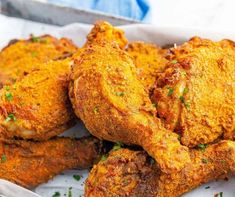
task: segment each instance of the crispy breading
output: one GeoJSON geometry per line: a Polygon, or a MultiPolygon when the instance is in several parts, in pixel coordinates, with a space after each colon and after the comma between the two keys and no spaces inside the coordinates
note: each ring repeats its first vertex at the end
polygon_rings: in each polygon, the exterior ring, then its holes
{"type": "Polygon", "coordinates": [[[148,90],[152,87],[156,79],[157,73],[163,71],[168,61],[167,60],[164,56],[166,55],[166,50],[162,49],[159,47],[153,44],[142,42],[138,41],[140,42],[135,42],[129,43],[127,48],[126,50],[128,53],[132,58],[137,69],[137,74],[140,80],[146,88],[148,90]]]}
{"type": "Polygon", "coordinates": [[[77,168],[81,169],[88,168],[93,165],[96,159],[100,157],[102,145],[100,141],[95,138],[90,137],[77,140],[78,139],[62,138],[58,138],[52,139],[48,141],[42,142],[35,142],[20,140],[6,140],[0,139],[0,154],[1,158],[0,171],[0,178],[13,182],[27,188],[32,188],[42,183],[44,183],[58,174],[65,170],[77,168]]]}
{"type": "Polygon", "coordinates": [[[103,160],[93,167],[86,182],[85,189],[85,197],[104,197],[108,196],[117,197],[127,196],[140,197],[144,196],[153,197],[178,197],[185,193],[202,184],[210,181],[226,177],[231,173],[235,174],[235,142],[225,140],[216,144],[210,145],[204,150],[191,150],[191,163],[179,172],[168,174],[166,174],[160,171],[156,163],[143,151],[132,151],[128,149],[121,149],[110,153],[106,161],[103,160]]]}
{"type": "Polygon", "coordinates": [[[0,135],[7,138],[20,137],[25,139],[46,140],[61,133],[75,124],[75,119],[68,96],[68,86],[70,79],[69,75],[70,75],[72,61],[69,59],[66,60],[54,61],[49,62],[40,68],[29,73],[29,74],[13,85],[9,86],[4,86],[0,91],[0,135]]]}
{"type": "Polygon", "coordinates": [[[213,42],[208,40],[195,37],[183,45],[171,50],[172,54],[169,58],[171,62],[163,73],[158,76],[152,100],[157,103],[158,116],[165,122],[166,127],[176,131],[182,135],[181,142],[185,145],[191,147],[212,142],[223,135],[227,139],[234,139],[235,133],[235,85],[235,49],[233,41],[224,40],[220,42],[213,42]]]}
{"type": "Polygon", "coordinates": [[[120,141],[124,143],[141,145],[147,152],[155,158],[163,170],[169,172],[180,170],[189,160],[188,148],[180,145],[177,134],[167,130],[161,125],[160,120],[154,117],[155,109],[150,100],[147,92],[142,84],[138,79],[133,61],[127,53],[119,48],[114,42],[104,41],[95,42],[88,44],[80,50],[78,55],[74,57],[73,71],[71,76],[70,91],[70,98],[73,104],[74,111],[81,119],[90,132],[99,138],[116,142],[120,141]]]}
{"type": "Polygon", "coordinates": [[[47,62],[50,60],[58,59],[59,58],[66,57],[73,54],[78,48],[69,40],[65,38],[57,39],[48,35],[38,37],[34,37],[34,36],[27,40],[15,40],[12,42],[0,52],[0,89],[4,85],[8,85],[12,84],[19,79],[28,74],[28,73],[42,65],[41,63],[47,62]]]}
{"type": "Polygon", "coordinates": [[[119,46],[119,47],[123,49],[126,45],[128,41],[127,40],[124,34],[123,30],[117,28],[113,28],[113,26],[107,22],[105,21],[97,21],[91,31],[88,35],[86,44],[92,43],[95,42],[99,42],[105,40],[111,42],[116,42],[119,46]]]}

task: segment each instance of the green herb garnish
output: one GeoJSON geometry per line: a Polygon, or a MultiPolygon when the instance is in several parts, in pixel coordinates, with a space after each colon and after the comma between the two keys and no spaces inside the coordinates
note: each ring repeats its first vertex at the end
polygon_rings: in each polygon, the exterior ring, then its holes
{"type": "Polygon", "coordinates": [[[72,190],[71,192],[72,187],[70,187],[68,193],[68,197],[72,197],[72,190]]]}
{"type": "Polygon", "coordinates": [[[223,192],[220,192],[219,195],[221,197],[223,197],[223,192]]]}
{"type": "Polygon", "coordinates": [[[106,154],[102,155],[102,156],[100,160],[101,161],[106,161],[108,156],[109,155],[106,154]]]}
{"type": "Polygon", "coordinates": [[[208,163],[208,159],[204,158],[202,158],[202,163],[207,164],[208,163]]]}
{"type": "Polygon", "coordinates": [[[167,96],[171,96],[173,94],[174,90],[174,89],[170,87],[166,88],[168,89],[168,93],[167,96]]]}
{"type": "Polygon", "coordinates": [[[210,187],[211,186],[206,186],[205,189],[209,189],[210,187]]]}
{"type": "Polygon", "coordinates": [[[39,42],[40,42],[40,38],[39,37],[35,37],[33,34],[31,40],[32,38],[32,42],[36,42],[34,43],[39,42]]]}
{"type": "Polygon", "coordinates": [[[176,60],[172,60],[171,63],[174,64],[178,63],[178,61],[176,60]]]}
{"type": "Polygon", "coordinates": [[[8,91],[10,90],[10,87],[9,86],[5,86],[5,90],[8,91]]]}
{"type": "Polygon", "coordinates": [[[116,92],[115,95],[120,96],[124,96],[126,94],[123,92],[116,92]]]}
{"type": "Polygon", "coordinates": [[[11,92],[7,92],[5,95],[6,99],[9,101],[11,101],[13,98],[13,96],[11,92]]]}
{"type": "Polygon", "coordinates": [[[185,87],[183,91],[183,95],[184,94],[188,93],[189,90],[188,87],[185,87]]]}
{"type": "Polygon", "coordinates": [[[7,160],[7,158],[5,154],[4,153],[1,157],[1,163],[5,163],[7,160]]]}
{"type": "Polygon", "coordinates": [[[180,96],[179,98],[186,108],[189,108],[190,105],[186,102],[184,96],[180,96]]]}
{"type": "Polygon", "coordinates": [[[51,197],[60,197],[61,196],[60,192],[55,192],[53,196],[51,197]]]}
{"type": "Polygon", "coordinates": [[[123,147],[123,143],[121,142],[117,142],[113,147],[112,151],[113,150],[115,151],[121,149],[123,147]]]}
{"type": "Polygon", "coordinates": [[[12,121],[10,120],[16,121],[16,116],[15,118],[14,114],[10,114],[6,117],[5,121],[7,122],[12,121]]]}
{"type": "Polygon", "coordinates": [[[79,181],[81,178],[81,176],[79,175],[73,175],[73,178],[77,181],[79,181]]]}
{"type": "Polygon", "coordinates": [[[156,162],[155,161],[152,157],[150,160],[150,164],[152,165],[156,162]]]}
{"type": "Polygon", "coordinates": [[[157,103],[153,103],[152,106],[156,108],[158,104],[157,103]]]}
{"type": "Polygon", "coordinates": [[[96,107],[94,107],[93,111],[96,115],[99,111],[99,109],[97,105],[96,107]]]}
{"type": "Polygon", "coordinates": [[[208,145],[206,144],[198,144],[198,148],[202,151],[204,152],[208,145]]]}

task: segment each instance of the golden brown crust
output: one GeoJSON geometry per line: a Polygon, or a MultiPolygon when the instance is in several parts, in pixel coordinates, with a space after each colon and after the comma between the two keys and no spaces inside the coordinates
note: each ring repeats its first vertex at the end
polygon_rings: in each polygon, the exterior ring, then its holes
{"type": "Polygon", "coordinates": [[[225,40],[220,42],[212,42],[212,41],[196,37],[181,46],[171,50],[172,54],[170,57],[171,62],[166,69],[164,73],[160,74],[157,80],[154,95],[156,101],[158,101],[158,115],[165,120],[168,127],[182,134],[182,143],[187,146],[193,147],[199,144],[204,144],[212,142],[224,134],[226,139],[233,139],[235,135],[235,111],[234,82],[235,54],[234,45],[232,41],[225,40]],[[172,89],[172,94],[168,96],[169,88],[172,89]]]}
{"type": "Polygon", "coordinates": [[[126,52],[122,50],[114,43],[104,42],[90,44],[80,50],[79,55],[74,58],[72,78],[70,89],[70,95],[75,112],[81,119],[91,133],[99,138],[114,141],[119,141],[130,144],[137,144],[143,146],[146,151],[155,158],[163,170],[170,171],[180,170],[189,160],[189,156],[186,147],[180,145],[177,134],[168,131],[163,127],[158,119],[154,118],[155,109],[152,104],[143,86],[137,77],[135,67],[131,59],[126,52]]]}
{"type": "Polygon", "coordinates": [[[10,86],[5,86],[0,91],[0,128],[1,136],[8,138],[16,137],[20,137],[25,139],[46,140],[61,133],[73,125],[75,119],[73,114],[68,96],[68,84],[70,79],[69,76],[72,62],[68,59],[60,61],[52,61],[45,64],[43,68],[35,70],[30,73],[21,80],[10,86]]]}
{"type": "Polygon", "coordinates": [[[49,35],[43,35],[45,36],[36,37],[32,36],[29,40],[14,40],[14,42],[10,42],[9,45],[4,48],[0,53],[0,89],[4,85],[8,85],[12,84],[16,81],[19,80],[33,70],[43,65],[41,63],[47,62],[51,60],[57,59],[65,56],[71,55],[77,50],[77,47],[69,40],[65,38],[57,39],[49,35]]]}
{"type": "Polygon", "coordinates": [[[128,41],[127,40],[122,30],[117,28],[113,28],[113,26],[107,22],[105,21],[97,21],[91,31],[88,35],[86,44],[88,44],[96,42],[101,42],[105,40],[110,42],[114,42],[118,44],[120,48],[124,49],[128,41]]]}
{"type": "Polygon", "coordinates": [[[42,142],[34,142],[19,140],[0,140],[0,154],[1,158],[0,171],[0,178],[5,179],[20,185],[27,188],[32,188],[42,183],[45,183],[56,175],[65,170],[71,169],[78,168],[82,169],[90,167],[98,157],[100,157],[101,146],[101,142],[99,140],[89,137],[91,138],[83,138],[79,140],[72,139],[68,138],[56,138],[48,141],[42,142]]]}
{"type": "Polygon", "coordinates": [[[131,56],[136,67],[137,73],[139,80],[143,83],[144,87],[148,90],[152,87],[156,79],[157,73],[163,71],[168,61],[167,60],[164,56],[166,55],[166,50],[162,49],[159,47],[153,44],[137,41],[139,42],[133,42],[128,44],[128,46],[126,50],[130,56],[131,56]]]}
{"type": "Polygon", "coordinates": [[[202,184],[217,179],[226,177],[230,173],[235,173],[235,142],[231,141],[222,141],[216,144],[208,146],[205,150],[191,150],[191,163],[177,173],[166,174],[160,171],[157,165],[148,156],[144,151],[133,151],[126,149],[122,149],[110,152],[107,160],[101,161],[96,165],[95,165],[90,173],[85,186],[85,197],[104,197],[108,196],[119,197],[129,196],[138,197],[146,196],[151,197],[178,197],[185,193],[202,184]]]}

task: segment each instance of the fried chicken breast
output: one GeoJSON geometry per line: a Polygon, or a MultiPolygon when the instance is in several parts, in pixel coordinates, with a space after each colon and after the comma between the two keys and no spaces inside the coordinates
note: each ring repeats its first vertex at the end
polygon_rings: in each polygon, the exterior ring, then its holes
{"type": "Polygon", "coordinates": [[[212,41],[195,37],[183,45],[171,50],[172,54],[169,58],[171,61],[163,73],[159,74],[156,81],[154,92],[152,96],[152,101],[157,103],[157,108],[158,116],[163,120],[166,128],[176,131],[182,135],[181,142],[188,147],[193,147],[199,144],[206,144],[212,142],[223,135],[227,139],[234,139],[235,133],[235,85],[235,50],[233,41],[212,42],[212,41]]]}
{"type": "Polygon", "coordinates": [[[33,71],[19,81],[18,81],[13,85],[3,87],[0,91],[0,136],[7,138],[18,137],[26,139],[42,140],[46,140],[61,133],[75,124],[75,119],[68,96],[68,86],[70,78],[69,77],[71,69],[71,62],[70,58],[65,60],[55,61],[50,61],[36,70],[33,71]]]}
{"type": "Polygon", "coordinates": [[[88,44],[80,50],[78,56],[74,55],[74,59],[73,71],[71,76],[70,91],[70,98],[73,104],[74,110],[78,117],[82,120],[89,131],[98,138],[116,142],[120,141],[124,143],[141,145],[148,153],[154,157],[165,172],[171,172],[179,170],[189,161],[189,156],[187,147],[180,145],[177,134],[167,130],[162,126],[160,120],[154,117],[155,109],[150,100],[147,92],[142,84],[138,79],[135,66],[130,56],[124,51],[120,49],[116,43],[112,42],[106,41],[104,36],[103,40],[97,40],[92,43],[88,44]]]}
{"type": "Polygon", "coordinates": [[[119,197],[125,196],[140,197],[144,196],[149,197],[178,197],[185,193],[202,184],[210,181],[226,177],[229,173],[235,174],[235,142],[231,141],[222,141],[216,144],[210,145],[204,150],[191,150],[190,155],[191,159],[191,163],[177,173],[167,174],[160,171],[156,163],[143,151],[132,151],[128,149],[121,149],[110,153],[107,160],[103,160],[93,167],[86,182],[85,189],[85,197],[107,197],[105,196],[119,197]]]}
{"type": "Polygon", "coordinates": [[[0,139],[0,154],[1,158],[0,171],[0,178],[13,182],[27,188],[32,188],[42,183],[44,183],[58,174],[65,170],[77,168],[82,169],[87,168],[92,166],[95,160],[99,158],[101,153],[102,147],[102,143],[95,138],[89,137],[77,140],[79,139],[62,138],[58,138],[52,139],[48,141],[42,142],[36,142],[21,140],[8,140],[0,139]]]}
{"type": "Polygon", "coordinates": [[[10,42],[8,46],[3,49],[0,53],[0,89],[4,85],[8,85],[12,84],[19,79],[26,75],[33,70],[36,69],[44,63],[50,60],[54,60],[60,58],[66,57],[72,55],[78,48],[69,40],[65,38],[57,39],[48,35],[44,36],[38,37],[33,36],[27,40],[14,40],[10,42]]]}
{"type": "Polygon", "coordinates": [[[168,62],[166,58],[164,57],[166,54],[166,50],[162,49],[159,47],[153,44],[141,42],[137,42],[129,43],[127,48],[126,50],[130,56],[131,56],[136,67],[137,73],[139,80],[143,83],[144,87],[148,90],[152,87],[156,79],[157,73],[161,71],[165,68],[167,62],[168,62]]]}

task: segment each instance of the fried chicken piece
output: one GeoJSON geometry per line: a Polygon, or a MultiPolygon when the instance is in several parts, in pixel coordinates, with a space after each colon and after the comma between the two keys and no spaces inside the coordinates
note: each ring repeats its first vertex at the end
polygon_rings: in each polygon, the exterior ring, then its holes
{"type": "Polygon", "coordinates": [[[88,35],[86,44],[88,44],[89,46],[90,43],[97,42],[104,40],[111,42],[114,42],[118,44],[120,48],[124,49],[128,41],[127,40],[122,30],[117,28],[113,28],[113,26],[107,22],[105,21],[97,21],[91,31],[88,35]]]}
{"type": "Polygon", "coordinates": [[[71,60],[66,58],[66,60],[54,61],[49,62],[40,68],[31,72],[21,80],[10,86],[5,86],[0,91],[0,136],[7,138],[20,137],[25,139],[46,140],[61,133],[75,124],[75,118],[68,96],[68,86],[70,79],[69,75],[71,71],[71,60]]]}
{"type": "Polygon", "coordinates": [[[92,166],[96,160],[100,157],[102,148],[102,142],[92,137],[87,137],[82,139],[58,138],[52,139],[48,141],[42,142],[36,142],[20,140],[6,140],[0,139],[0,154],[1,158],[0,171],[0,178],[13,182],[27,188],[32,188],[42,183],[44,183],[58,174],[65,170],[77,168],[82,169],[88,168],[92,166]]]}
{"type": "Polygon", "coordinates": [[[171,50],[172,54],[169,58],[171,61],[163,73],[159,74],[157,78],[153,95],[151,97],[153,102],[157,102],[157,109],[158,115],[165,123],[165,127],[171,130],[178,132],[182,135],[181,142],[188,147],[193,147],[199,144],[204,144],[212,142],[223,135],[227,139],[235,139],[235,123],[234,119],[235,115],[235,92],[234,84],[235,82],[235,49],[233,41],[214,42],[196,37],[179,47],[171,50]]]}
{"type": "Polygon", "coordinates": [[[3,49],[0,53],[0,89],[4,85],[8,85],[12,84],[19,79],[28,74],[32,70],[36,69],[43,64],[39,64],[42,63],[47,62],[50,60],[66,57],[72,55],[78,48],[69,40],[65,38],[57,39],[48,35],[38,37],[34,37],[34,36],[27,40],[14,40],[10,42],[8,46],[3,49]]]}
{"type": "Polygon", "coordinates": [[[74,110],[78,117],[82,120],[89,131],[95,136],[99,138],[115,142],[120,141],[124,143],[141,145],[147,152],[155,158],[163,171],[170,172],[180,170],[189,160],[188,148],[180,145],[177,134],[167,130],[161,125],[160,120],[154,117],[155,109],[150,100],[142,84],[138,79],[136,73],[136,69],[132,60],[126,52],[121,49],[114,42],[99,41],[88,44],[80,50],[78,55],[74,57],[73,71],[71,76],[70,91],[70,98],[73,104],[74,110]]]}
{"type": "Polygon", "coordinates": [[[135,65],[137,69],[137,74],[139,78],[139,80],[143,83],[144,87],[148,90],[152,87],[156,79],[157,73],[161,71],[165,68],[166,63],[168,62],[164,56],[166,55],[166,50],[162,49],[159,47],[153,44],[141,42],[132,42],[134,43],[129,43],[129,44],[126,50],[128,53],[132,58],[135,65]]]}
{"type": "Polygon", "coordinates": [[[101,161],[96,165],[95,165],[90,173],[85,186],[85,196],[94,197],[102,197],[109,196],[116,197],[127,196],[140,197],[144,196],[153,197],[177,197],[204,183],[214,180],[226,177],[227,175],[231,173],[235,174],[235,142],[231,141],[222,141],[216,144],[208,146],[205,151],[201,150],[191,150],[191,164],[187,165],[183,170],[176,173],[167,174],[160,171],[157,165],[144,151],[133,151],[126,149],[121,149],[116,151],[112,151],[106,161],[101,161]]]}

